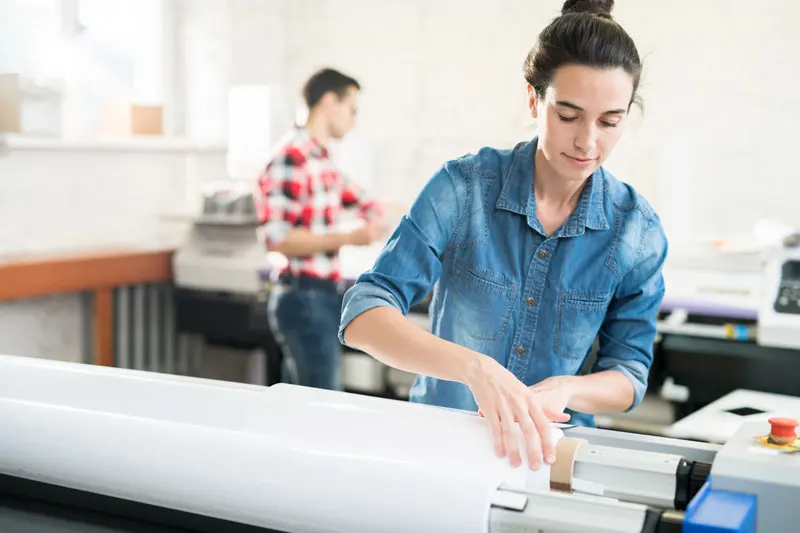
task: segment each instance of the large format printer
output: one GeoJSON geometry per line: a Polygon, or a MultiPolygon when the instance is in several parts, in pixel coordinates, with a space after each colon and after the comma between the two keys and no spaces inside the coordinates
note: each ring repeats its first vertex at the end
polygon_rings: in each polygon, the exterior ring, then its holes
{"type": "Polygon", "coordinates": [[[513,466],[494,454],[486,420],[470,413],[379,398],[279,384],[267,387],[48,360],[2,356],[0,368],[0,530],[30,533],[57,531],[118,532],[176,531],[319,533],[600,533],[739,532],[780,533],[799,530],[800,456],[796,451],[796,421],[778,419],[745,425],[723,446],[561,425],[550,427],[557,444],[557,462],[536,470],[513,466]]]}
{"type": "Polygon", "coordinates": [[[736,250],[715,246],[696,247],[691,250],[678,246],[672,250],[664,271],[667,290],[660,314],[659,330],[652,382],[660,385],[664,379],[679,386],[672,389],[689,391],[675,397],[684,408],[684,416],[737,389],[746,389],[793,396],[800,396],[800,335],[800,251],[797,236],[790,235],[779,245],[736,250]]]}

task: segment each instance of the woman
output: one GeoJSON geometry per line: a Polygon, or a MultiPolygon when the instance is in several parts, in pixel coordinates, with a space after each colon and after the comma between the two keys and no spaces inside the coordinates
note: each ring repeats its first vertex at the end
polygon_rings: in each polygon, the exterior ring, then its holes
{"type": "Polygon", "coordinates": [[[555,453],[547,431],[550,421],[592,425],[597,412],[620,412],[636,407],[644,395],[652,357],[656,315],[665,291],[661,271],[667,252],[667,241],[658,217],[647,201],[601,166],[620,139],[631,106],[636,100],[642,65],[634,41],[610,16],[613,0],[565,2],[561,15],[545,28],[524,63],[530,112],[538,123],[538,137],[507,150],[487,148],[444,164],[426,185],[374,264],[345,295],[339,340],[391,366],[419,375],[411,391],[411,401],[481,412],[490,423],[497,453],[517,466],[522,463],[516,427],[521,428],[530,468],[553,462],[555,453]],[[431,334],[412,324],[403,316],[433,288],[431,334]],[[591,373],[580,375],[596,337],[600,344],[591,373]]]}

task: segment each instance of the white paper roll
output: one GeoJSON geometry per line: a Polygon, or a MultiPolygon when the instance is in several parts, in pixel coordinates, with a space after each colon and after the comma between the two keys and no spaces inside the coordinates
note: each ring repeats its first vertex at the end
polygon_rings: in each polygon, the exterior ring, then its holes
{"type": "Polygon", "coordinates": [[[397,401],[283,385],[266,388],[37,359],[0,357],[0,472],[230,520],[294,533],[396,533],[487,532],[491,497],[498,486],[548,488],[549,466],[534,473],[525,467],[514,468],[494,454],[487,422],[472,414],[397,401]]]}

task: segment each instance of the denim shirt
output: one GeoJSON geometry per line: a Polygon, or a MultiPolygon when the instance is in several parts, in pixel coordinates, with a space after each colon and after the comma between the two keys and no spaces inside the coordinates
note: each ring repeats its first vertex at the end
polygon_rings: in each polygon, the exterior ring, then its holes
{"type": "MultiPolygon", "coordinates": [[[[631,409],[640,403],[646,390],[656,331],[656,318],[665,290],[661,271],[669,247],[659,218],[645,198],[601,167],[588,179],[575,210],[560,229],[547,236],[537,216],[532,180],[537,137],[507,150],[485,148],[444,164],[424,187],[407,215],[403,217],[371,270],[362,274],[345,294],[338,339],[344,344],[343,330],[358,315],[378,306],[392,306],[405,314],[433,291],[430,307],[432,334],[496,359],[528,386],[552,376],[580,374],[596,339],[599,347],[591,371],[616,370],[630,378],[635,392],[631,409]]],[[[478,409],[470,389],[463,384],[418,375],[410,393],[410,401],[466,410],[478,409]]],[[[594,416],[570,411],[572,424],[594,426],[594,416]]]]}

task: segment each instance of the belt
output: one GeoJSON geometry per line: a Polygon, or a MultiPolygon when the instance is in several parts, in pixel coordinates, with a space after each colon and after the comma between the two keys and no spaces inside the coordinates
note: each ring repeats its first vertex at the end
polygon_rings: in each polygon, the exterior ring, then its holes
{"type": "Polygon", "coordinates": [[[287,272],[280,273],[276,280],[276,284],[288,288],[308,289],[343,294],[347,288],[346,283],[342,280],[337,281],[329,278],[322,278],[305,275],[297,275],[287,272]]]}

